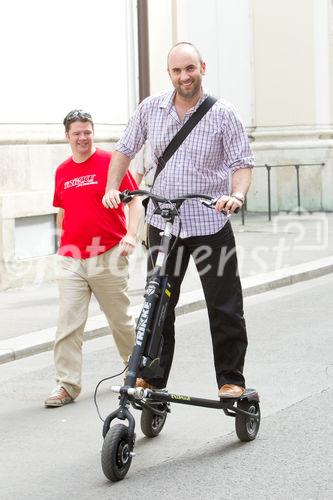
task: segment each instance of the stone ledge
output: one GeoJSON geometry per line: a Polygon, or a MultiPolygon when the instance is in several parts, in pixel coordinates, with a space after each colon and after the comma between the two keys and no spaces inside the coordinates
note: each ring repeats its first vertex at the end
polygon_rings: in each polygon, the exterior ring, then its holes
{"type": "MultiPolygon", "coordinates": [[[[66,143],[64,132],[64,128],[62,124],[0,124],[0,146],[19,145],[67,144],[66,143]]],[[[113,143],[118,140],[125,126],[126,125],[114,125],[100,124],[96,123],[95,128],[94,143],[113,143]]]]}
{"type": "Polygon", "coordinates": [[[324,126],[307,126],[265,127],[257,127],[251,132],[251,136],[256,140],[261,141],[273,140],[274,141],[296,141],[333,140],[333,125],[326,125],[324,126]]]}
{"type": "Polygon", "coordinates": [[[59,210],[52,206],[53,191],[49,190],[39,190],[37,191],[29,191],[5,193],[0,194],[0,206],[2,206],[2,219],[14,219],[19,217],[23,217],[56,213],[59,210]]]}

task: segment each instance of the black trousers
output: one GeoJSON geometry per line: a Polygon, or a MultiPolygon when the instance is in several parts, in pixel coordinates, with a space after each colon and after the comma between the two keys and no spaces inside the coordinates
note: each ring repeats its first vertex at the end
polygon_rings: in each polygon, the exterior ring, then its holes
{"type": "MultiPolygon", "coordinates": [[[[191,255],[194,259],[195,264],[200,276],[208,311],[217,383],[220,388],[222,384],[231,383],[245,387],[245,381],[243,375],[243,367],[247,344],[247,336],[243,310],[242,290],[238,273],[238,268],[234,236],[229,220],[220,231],[214,234],[179,239],[169,256],[166,269],[171,285],[171,294],[163,330],[164,344],[160,361],[164,371],[164,379],[156,378],[148,381],[157,388],[162,388],[166,386],[173,359],[175,340],[175,308],[179,299],[180,289],[191,255]]],[[[160,243],[160,230],[152,226],[148,226],[150,251],[148,257],[148,274],[152,270],[157,254],[157,248],[160,243]]],[[[171,246],[176,240],[173,236],[171,246]]],[[[190,335],[196,335],[194,330],[190,335]]],[[[200,367],[200,358],[197,365],[200,367]]]]}

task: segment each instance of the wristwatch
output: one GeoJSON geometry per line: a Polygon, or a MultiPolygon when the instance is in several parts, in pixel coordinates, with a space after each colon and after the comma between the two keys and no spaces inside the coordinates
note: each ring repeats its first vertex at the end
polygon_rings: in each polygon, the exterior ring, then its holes
{"type": "Polygon", "coordinates": [[[242,203],[243,204],[245,200],[245,195],[243,193],[239,192],[235,192],[231,194],[231,198],[232,197],[236,199],[242,203]]]}

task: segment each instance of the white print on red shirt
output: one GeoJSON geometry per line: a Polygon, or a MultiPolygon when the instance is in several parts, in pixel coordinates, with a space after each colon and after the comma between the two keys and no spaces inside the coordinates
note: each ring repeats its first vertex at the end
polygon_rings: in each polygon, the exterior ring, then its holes
{"type": "Polygon", "coordinates": [[[66,189],[72,187],[80,187],[93,184],[98,184],[98,181],[94,181],[96,174],[90,174],[92,175],[88,175],[75,178],[64,183],[64,189],[66,189]]]}

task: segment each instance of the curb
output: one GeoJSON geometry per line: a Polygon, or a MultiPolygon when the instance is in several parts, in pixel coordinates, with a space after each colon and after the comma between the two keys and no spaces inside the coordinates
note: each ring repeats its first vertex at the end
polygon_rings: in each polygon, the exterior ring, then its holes
{"type": "MultiPolygon", "coordinates": [[[[321,259],[256,276],[243,278],[242,283],[244,297],[263,293],[278,288],[291,285],[300,282],[320,277],[333,272],[333,256],[321,259]]],[[[2,364],[47,351],[52,350],[54,342],[56,327],[46,329],[0,341],[0,364],[2,364]]],[[[176,309],[176,315],[178,316],[202,309],[206,307],[203,293],[201,289],[182,294],[176,309]]],[[[91,340],[111,333],[103,314],[88,318],[84,335],[84,340],[91,340]]],[[[140,313],[141,305],[137,305],[130,308],[132,314],[137,319],[140,313]]]]}

